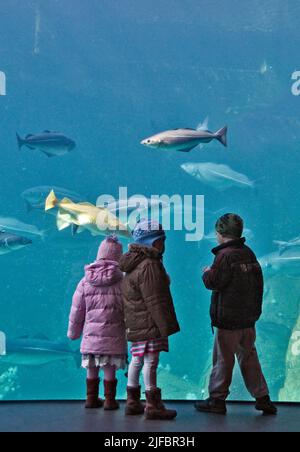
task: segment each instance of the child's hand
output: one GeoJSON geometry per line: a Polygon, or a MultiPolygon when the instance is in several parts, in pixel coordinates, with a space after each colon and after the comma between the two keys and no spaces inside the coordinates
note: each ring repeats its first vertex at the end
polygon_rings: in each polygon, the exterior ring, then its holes
{"type": "Polygon", "coordinates": [[[210,266],[206,266],[208,267],[204,267],[202,270],[204,274],[205,273],[211,271],[211,267],[210,266]]]}

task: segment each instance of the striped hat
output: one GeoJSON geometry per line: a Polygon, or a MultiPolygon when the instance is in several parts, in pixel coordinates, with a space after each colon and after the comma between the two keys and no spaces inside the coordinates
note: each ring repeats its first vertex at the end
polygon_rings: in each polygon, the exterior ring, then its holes
{"type": "Polygon", "coordinates": [[[160,239],[165,240],[166,236],[165,232],[162,226],[158,222],[151,220],[141,219],[137,224],[134,229],[132,233],[133,238],[135,243],[150,247],[152,247],[155,242],[160,239]]]}

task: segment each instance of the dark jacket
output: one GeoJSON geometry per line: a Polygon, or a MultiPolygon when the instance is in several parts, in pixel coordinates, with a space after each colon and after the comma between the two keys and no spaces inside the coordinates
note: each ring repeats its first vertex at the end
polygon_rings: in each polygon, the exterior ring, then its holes
{"type": "Polygon", "coordinates": [[[220,329],[234,330],[254,327],[262,313],[262,309],[264,286],[262,270],[253,251],[245,245],[246,239],[238,239],[240,240],[231,241],[214,249],[213,252],[216,256],[214,263],[210,271],[204,273],[203,280],[206,287],[213,291],[211,307],[211,313],[212,325],[220,329]]]}
{"type": "Polygon", "coordinates": [[[122,271],[126,273],[123,283],[122,289],[127,335],[128,340],[134,342],[149,340],[170,336],[180,331],[170,290],[170,280],[163,265],[161,257],[158,251],[153,248],[149,248],[138,245],[131,245],[130,251],[121,258],[120,267],[122,271]]]}

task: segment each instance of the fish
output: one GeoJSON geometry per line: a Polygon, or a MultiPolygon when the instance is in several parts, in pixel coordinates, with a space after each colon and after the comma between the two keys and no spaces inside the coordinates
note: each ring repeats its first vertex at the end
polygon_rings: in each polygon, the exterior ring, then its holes
{"type": "Polygon", "coordinates": [[[66,361],[70,359],[74,360],[78,369],[81,365],[81,356],[79,351],[74,352],[67,342],[59,342],[50,340],[43,334],[32,337],[26,336],[11,340],[6,339],[4,355],[0,356],[0,364],[29,367],[40,367],[55,362],[66,361]]]}
{"type": "Polygon", "coordinates": [[[115,234],[127,239],[131,237],[131,234],[127,226],[122,224],[115,215],[114,215],[106,208],[97,207],[90,203],[86,202],[75,203],[66,197],[60,201],[57,198],[54,191],[52,190],[46,200],[45,205],[45,211],[48,211],[56,207],[58,208],[57,219],[57,227],[59,231],[61,231],[71,226],[73,235],[87,230],[94,236],[105,236],[115,234]]]}
{"type": "Polygon", "coordinates": [[[75,141],[67,137],[63,134],[58,132],[52,132],[47,130],[42,133],[37,135],[29,134],[25,138],[21,138],[18,132],[16,135],[19,149],[21,150],[23,145],[32,150],[36,150],[40,151],[46,155],[50,158],[64,155],[70,152],[75,149],[76,145],[75,141]]]}
{"type": "Polygon", "coordinates": [[[30,239],[10,233],[3,230],[1,231],[0,232],[0,255],[8,254],[14,251],[16,251],[26,247],[32,244],[32,242],[30,239]]]}
{"type": "Polygon", "coordinates": [[[228,146],[227,137],[228,127],[226,126],[214,133],[208,130],[208,121],[206,120],[203,124],[199,125],[197,129],[187,128],[182,128],[165,131],[145,139],[140,143],[147,147],[162,150],[178,151],[188,153],[201,144],[209,143],[214,140],[218,141],[226,147],[228,146]]]}
{"type": "MultiPolygon", "coordinates": [[[[143,212],[152,210],[157,209],[163,209],[168,207],[168,204],[162,201],[158,200],[148,199],[144,197],[134,197],[126,201],[121,200],[107,204],[106,208],[111,212],[118,216],[123,213],[127,213],[130,215],[137,211],[142,213],[143,212]]],[[[102,207],[101,203],[97,204],[97,206],[102,207]]]]}
{"type": "Polygon", "coordinates": [[[234,187],[244,188],[249,189],[249,188],[253,189],[255,186],[255,181],[251,181],[246,175],[239,173],[230,168],[228,165],[211,163],[188,163],[181,165],[182,170],[186,172],[189,175],[195,178],[201,182],[210,186],[218,190],[225,190],[234,187]]]}
{"type": "MultiPolygon", "coordinates": [[[[203,241],[207,241],[212,243],[216,243],[217,241],[216,235],[216,231],[214,230],[213,229],[210,233],[204,236],[203,241]]],[[[244,237],[248,240],[252,240],[254,237],[252,230],[245,228],[243,232],[243,237],[244,237]]]]}
{"type": "Polygon", "coordinates": [[[45,202],[48,195],[52,189],[55,191],[56,195],[60,198],[68,197],[70,199],[74,202],[79,202],[83,201],[83,196],[77,193],[67,189],[58,187],[48,186],[36,186],[38,187],[33,187],[26,190],[20,195],[24,199],[28,213],[32,211],[45,211],[45,202]]]}
{"type": "Polygon", "coordinates": [[[47,231],[39,230],[36,226],[28,224],[26,224],[14,218],[6,217],[0,217],[0,229],[2,229],[6,231],[11,231],[19,233],[25,233],[31,235],[37,236],[44,240],[46,235],[47,231]]]}
{"type": "Polygon", "coordinates": [[[261,266],[264,272],[270,274],[275,274],[279,272],[288,276],[298,276],[300,273],[300,249],[294,248],[288,248],[284,253],[277,252],[271,253],[267,255],[263,256],[258,259],[261,266]]]}
{"type": "Polygon", "coordinates": [[[289,241],[284,241],[274,240],[273,243],[279,247],[279,254],[281,255],[287,250],[290,248],[296,247],[300,246],[300,236],[298,237],[293,239],[289,241]]]}
{"type": "Polygon", "coordinates": [[[155,216],[156,219],[163,213],[164,209],[168,208],[168,204],[162,201],[158,200],[147,199],[146,197],[134,197],[126,201],[121,200],[108,204],[106,207],[109,211],[122,221],[126,223],[133,230],[138,221],[144,216],[149,216],[147,215],[155,216]]]}

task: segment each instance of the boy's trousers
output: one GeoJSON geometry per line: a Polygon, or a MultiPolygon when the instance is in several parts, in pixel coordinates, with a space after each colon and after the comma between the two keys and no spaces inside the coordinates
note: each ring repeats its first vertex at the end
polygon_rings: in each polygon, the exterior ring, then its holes
{"type": "Polygon", "coordinates": [[[255,328],[244,329],[232,331],[228,330],[217,330],[215,339],[213,365],[214,365],[210,380],[210,385],[209,389],[211,398],[226,400],[230,393],[229,391],[232,381],[236,357],[239,363],[246,386],[251,395],[256,399],[269,395],[269,390],[261,368],[255,344],[256,340],[256,332],[255,328]]]}

